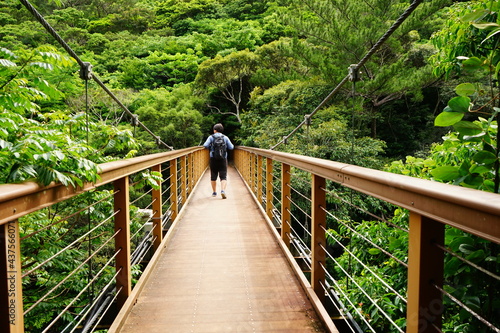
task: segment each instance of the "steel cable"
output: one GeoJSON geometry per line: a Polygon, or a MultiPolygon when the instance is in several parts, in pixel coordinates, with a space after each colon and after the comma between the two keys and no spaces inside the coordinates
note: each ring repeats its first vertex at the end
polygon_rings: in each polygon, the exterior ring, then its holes
{"type": "Polygon", "coordinates": [[[34,308],[44,300],[53,292],[58,288],[73,275],[90,260],[102,250],[106,244],[107,245],[120,231],[121,233],[121,229],[114,233],[106,242],[105,242],[89,257],[85,260],[79,265],[63,279],[58,283],[50,290],[27,309],[24,311],[23,315],[27,314],[34,308]]]}
{"type": "MultiPolygon", "coordinates": [[[[57,221],[47,225],[31,233],[20,238],[21,242],[22,241],[35,235],[51,227],[68,220],[69,219],[77,215],[91,207],[92,207],[101,202],[111,197],[113,195],[111,194],[99,200],[67,216],[62,218],[57,221]]],[[[114,193],[118,193],[118,190],[117,192],[114,193]]]]}
{"type": "MultiPolygon", "coordinates": [[[[37,20],[46,30],[50,34],[55,38],[64,49],[78,64],[82,69],[87,67],[88,64],[82,61],[81,59],[64,40],[57,32],[45,19],[31,4],[28,0],[19,0],[26,8],[37,20]]],[[[131,112],[107,87],[94,73],[90,73],[91,78],[119,105],[124,111],[132,117],[137,116],[131,112]]],[[[158,145],[162,144],[169,149],[173,151],[173,148],[162,141],[160,137],[155,135],[152,131],[139,120],[137,118],[137,125],[141,126],[142,128],[155,138],[155,140],[158,145]]]]}
{"type": "MultiPolygon", "coordinates": [[[[336,302],[331,295],[331,290],[321,281],[320,280],[320,284],[328,298],[330,298],[331,302],[331,304],[333,304],[339,314],[345,313],[349,314],[349,313],[346,309],[342,307],[337,305],[336,302]]],[[[355,333],[358,332],[358,331],[354,329],[351,325],[349,320],[346,320],[344,317],[344,322],[346,323],[350,330],[350,331],[355,333]]]]}
{"type": "Polygon", "coordinates": [[[500,276],[497,275],[480,266],[479,266],[468,260],[457,254],[445,247],[439,244],[435,243],[433,244],[437,246],[437,247],[441,249],[445,252],[449,254],[467,264],[495,279],[495,280],[500,281],[500,276]]]}
{"type": "MultiPolygon", "coordinates": [[[[327,277],[335,284],[336,290],[340,291],[340,292],[343,296],[345,300],[347,300],[356,313],[357,313],[362,320],[372,331],[372,332],[376,333],[376,331],[369,323],[366,319],[365,317],[360,311],[353,303],[344,291],[343,289],[337,282],[330,274],[327,269],[326,269],[322,263],[320,263],[320,264],[324,271],[327,277]]],[[[349,313],[347,310],[345,312],[349,313]]]]}
{"type": "Polygon", "coordinates": [[[445,291],[445,290],[433,283],[432,285],[441,292],[441,293],[449,298],[459,306],[461,307],[480,321],[488,327],[498,333],[500,333],[500,329],[496,327],[481,316],[473,310],[459,300],[449,293],[445,291]]]}
{"type": "MultiPolygon", "coordinates": [[[[327,230],[322,226],[321,226],[323,230],[335,240],[347,253],[357,261],[376,278],[389,290],[391,291],[404,302],[407,303],[407,300],[397,291],[393,288],[378,275],[360,259],[356,256],[346,247],[340,242],[338,240],[331,232],[327,230]]],[[[330,258],[333,258],[325,247],[321,245],[321,247],[330,258]]]]}
{"type": "Polygon", "coordinates": [[[326,213],[327,214],[342,224],[354,233],[375,247],[381,251],[388,256],[395,260],[399,263],[408,268],[408,264],[404,262],[395,256],[372,241],[366,237],[362,235],[357,231],[335,216],[330,212],[324,208],[322,207],[321,207],[326,213]]]}
{"type": "MultiPolygon", "coordinates": [[[[88,285],[83,288],[76,296],[53,320],[42,332],[43,333],[48,332],[48,331],[66,312],[73,304],[86,290],[90,285],[90,283],[92,283],[101,275],[105,268],[107,268],[109,265],[115,258],[119,253],[122,250],[120,249],[112,256],[93,278],[88,285]]],[[[114,279],[121,272],[121,268],[115,272],[114,279]]]]}
{"type": "Polygon", "coordinates": [[[134,204],[141,199],[152,192],[153,189],[152,188],[150,189],[149,190],[145,192],[137,198],[130,202],[130,205],[133,205],[134,204]]]}
{"type": "Polygon", "coordinates": [[[306,231],[309,236],[312,237],[312,235],[311,233],[298,219],[291,211],[287,209],[288,214],[289,213],[293,220],[294,220],[301,226],[304,231],[306,231]]]}
{"type": "MultiPolygon", "coordinates": [[[[420,4],[424,0],[414,0],[401,16],[397,19],[394,23],[386,32],[373,46],[361,60],[350,69],[354,72],[357,72],[371,57],[381,46],[399,27],[413,12],[420,4]]],[[[280,141],[269,149],[273,150],[277,147],[285,142],[294,134],[304,125],[308,123],[308,118],[310,118],[314,115],[337,93],[342,87],[346,82],[350,80],[351,74],[348,74],[323,100],[300,124],[280,141]]]]}
{"type": "Polygon", "coordinates": [[[386,220],[385,218],[379,216],[356,205],[351,202],[350,202],[339,196],[339,195],[332,191],[324,188],[320,188],[323,190],[328,194],[340,200],[344,203],[352,207],[357,209],[361,212],[370,216],[371,216],[379,221],[387,224],[391,226],[406,232],[409,232],[409,230],[386,220]]]}
{"type": "Polygon", "coordinates": [[[22,274],[22,278],[23,278],[37,270],[42,267],[56,257],[73,246],[74,245],[87,236],[92,232],[101,226],[112,218],[117,214],[120,212],[116,211],[109,217],[104,220],[99,224],[89,231],[84,234],[64,248],[59,251],[29,271],[22,274]]]}
{"type": "MultiPolygon", "coordinates": [[[[114,302],[123,288],[123,286],[121,286],[115,293],[113,298],[110,301],[106,308],[103,312],[104,314],[107,313],[110,308],[114,303],[114,302]]],[[[92,326],[91,332],[94,332],[96,328],[102,319],[104,317],[102,317],[98,319],[93,327],[92,326]]]]}
{"type": "Polygon", "coordinates": [[[337,266],[336,267],[340,268],[344,273],[346,277],[350,279],[356,286],[367,298],[387,319],[400,333],[404,333],[404,331],[399,328],[399,327],[382,308],[377,304],[376,300],[373,299],[357,282],[343,267],[336,259],[331,256],[329,257],[334,261],[337,266]]]}

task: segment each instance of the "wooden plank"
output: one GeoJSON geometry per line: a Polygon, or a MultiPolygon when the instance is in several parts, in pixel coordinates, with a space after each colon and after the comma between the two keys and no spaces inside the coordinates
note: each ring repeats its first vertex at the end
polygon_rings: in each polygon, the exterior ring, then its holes
{"type": "Polygon", "coordinates": [[[245,331],[268,332],[324,332],[322,326],[312,306],[260,211],[234,169],[230,168],[228,175],[227,199],[222,201],[220,197],[211,197],[209,174],[205,174],[189,202],[188,207],[180,218],[170,240],[159,259],[120,332],[232,332],[245,331]]]}

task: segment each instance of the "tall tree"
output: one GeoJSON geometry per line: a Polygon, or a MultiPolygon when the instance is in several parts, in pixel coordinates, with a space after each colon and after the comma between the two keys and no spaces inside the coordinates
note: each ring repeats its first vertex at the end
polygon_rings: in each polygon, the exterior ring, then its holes
{"type": "MultiPolygon", "coordinates": [[[[349,65],[359,63],[365,54],[370,50],[408,6],[411,1],[391,0],[369,0],[365,1],[349,0],[330,1],[314,0],[290,0],[290,9],[283,13],[284,20],[296,28],[301,39],[297,39],[295,45],[296,54],[317,71],[328,82],[338,82],[347,75],[349,65]]],[[[356,95],[363,97],[364,109],[371,123],[371,135],[377,137],[377,123],[380,107],[385,104],[401,98],[406,93],[421,99],[420,89],[432,82],[431,68],[424,59],[432,53],[432,48],[425,44],[427,30],[422,28],[424,19],[449,2],[445,0],[434,0],[423,5],[413,13],[413,17],[405,22],[377,51],[362,68],[362,81],[357,84],[356,95]]]]}
{"type": "Polygon", "coordinates": [[[258,56],[248,50],[244,50],[229,54],[225,57],[218,55],[215,58],[204,61],[199,67],[195,82],[200,89],[214,89],[221,94],[228,101],[234,106],[234,111],[225,111],[213,106],[208,106],[217,109],[220,113],[234,115],[241,124],[241,119],[240,115],[244,98],[243,92],[248,85],[248,80],[252,74],[256,71],[258,63],[258,56]]]}

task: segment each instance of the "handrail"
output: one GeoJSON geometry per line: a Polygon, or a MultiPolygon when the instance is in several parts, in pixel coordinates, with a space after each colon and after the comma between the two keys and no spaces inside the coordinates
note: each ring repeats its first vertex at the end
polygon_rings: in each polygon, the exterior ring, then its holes
{"type": "MultiPolygon", "coordinates": [[[[79,257],[66,256],[66,260],[85,263],[88,267],[89,283],[85,288],[91,287],[107,266],[114,262],[115,273],[111,280],[106,282],[108,286],[114,281],[115,299],[118,307],[124,304],[130,296],[133,282],[132,275],[133,258],[138,257],[140,262],[149,251],[154,252],[159,249],[169,219],[174,220],[208,165],[209,156],[204,147],[198,146],[173,151],[148,155],[105,163],[99,165],[99,179],[94,183],[85,183],[81,186],[65,186],[59,183],[52,183],[47,186],[42,186],[34,182],[0,185],[0,286],[0,325],[7,323],[6,332],[24,332],[24,318],[28,312],[32,316],[31,310],[41,302],[30,301],[35,305],[25,312],[23,302],[23,265],[36,268],[26,274],[26,280],[37,279],[38,270],[46,269],[50,263],[68,250],[76,251],[85,241],[88,245],[88,259],[82,258],[86,253],[77,252],[79,257]],[[97,188],[103,188],[106,196],[105,207],[97,219],[102,217],[102,222],[98,223],[91,229],[91,206],[102,201],[98,193],[96,202],[92,202],[84,208],[65,204],[68,215],[59,215],[58,208],[43,214],[55,219],[55,223],[50,223],[49,227],[79,215],[87,216],[89,229],[86,235],[78,235],[78,239],[69,237],[69,245],[47,258],[43,258],[38,264],[36,254],[29,254],[30,262],[21,262],[21,258],[28,246],[21,253],[22,243],[33,235],[40,236],[35,232],[21,239],[20,234],[22,230],[20,219],[24,216],[67,200],[97,188]],[[157,172],[167,176],[162,183],[158,181],[159,188],[143,190],[147,196],[134,194],[143,202],[144,206],[134,204],[135,208],[150,212],[150,218],[141,224],[136,216],[131,216],[131,187],[135,186],[134,191],[142,191],[138,187],[141,182],[133,182],[134,178],[142,178],[140,173],[146,170],[157,172]],[[110,237],[106,242],[114,241],[114,253],[97,274],[93,274],[91,259],[95,254],[91,254],[94,244],[98,244],[101,236],[110,237]],[[150,231],[143,231],[143,240],[135,242],[131,229],[142,230],[147,224],[150,231]],[[140,245],[138,252],[133,252],[135,245],[140,245]],[[168,205],[163,213],[163,201],[168,205]]],[[[62,285],[71,283],[65,278],[40,299],[42,300],[62,285]]],[[[61,313],[50,322],[44,332],[49,330],[64,315],[61,313]]],[[[84,265],[80,264],[67,276],[81,274],[84,265]]],[[[90,311],[90,305],[86,307],[85,314],[78,314],[80,323],[90,311]]],[[[85,290],[84,288],[69,304],[77,301],[85,290]]],[[[111,244],[106,251],[109,256],[111,244]]],[[[67,305],[63,312],[69,309],[71,305],[67,305]]],[[[104,274],[101,279],[110,278],[104,274]]],[[[95,306],[97,300],[91,300],[95,306]]],[[[39,250],[45,249],[42,244],[39,250]]]]}
{"type": "Polygon", "coordinates": [[[500,243],[500,195],[488,192],[431,181],[342,163],[288,153],[247,147],[238,147],[238,149],[284,163],[323,177],[368,195],[375,197],[468,232],[496,243],[500,243]]]}
{"type": "Polygon", "coordinates": [[[4,224],[32,212],[70,198],[74,196],[98,187],[134,173],[140,170],[144,170],[156,165],[172,160],[205,148],[201,147],[192,147],[173,151],[160,153],[104,163],[99,165],[100,172],[99,173],[100,179],[95,183],[86,183],[81,187],[65,186],[60,183],[52,183],[47,186],[43,186],[33,182],[27,182],[20,184],[0,184],[0,225],[4,224]],[[38,205],[34,205],[30,203],[36,201],[38,205]]]}
{"type": "MultiPolygon", "coordinates": [[[[240,146],[235,151],[235,164],[268,219],[269,225],[276,229],[282,248],[288,253],[298,253],[297,258],[291,260],[292,265],[302,264],[303,269],[310,272],[310,277],[306,278],[299,272],[305,282],[302,287],[322,301],[326,308],[329,303],[338,309],[333,315],[346,318],[351,316],[342,303],[348,301],[352,311],[359,313],[358,320],[363,320],[370,328],[359,305],[354,305],[349,298],[340,301],[339,296],[346,297],[335,278],[338,273],[328,271],[327,257],[347,275],[343,276],[359,287],[354,277],[341,266],[327,249],[326,240],[327,234],[338,242],[327,225],[328,220],[334,225],[342,225],[350,234],[338,234],[348,240],[354,232],[366,242],[370,248],[378,248],[385,255],[389,254],[354,229],[361,221],[344,220],[335,216],[335,212],[328,209],[329,204],[325,197],[331,194],[325,181],[336,183],[335,188],[344,187],[406,209],[409,213],[408,227],[398,229],[381,220],[381,224],[387,225],[386,232],[407,241],[408,251],[401,254],[405,262],[394,260],[403,263],[402,269],[407,275],[407,285],[402,294],[406,294],[405,309],[398,322],[406,318],[406,333],[441,332],[443,307],[443,298],[452,296],[443,292],[445,255],[451,255],[445,247],[445,225],[455,228],[500,245],[500,195],[482,191],[360,167],[353,165],[276,151],[240,146]],[[299,211],[306,224],[294,217],[291,191],[296,178],[302,176],[305,172],[310,180],[306,186],[308,212],[299,211]],[[307,244],[297,239],[299,233],[307,231],[308,236],[307,244]],[[298,233],[294,226],[301,228],[298,233]]],[[[487,326],[499,331],[480,314],[469,311],[471,315],[487,326]]],[[[386,317],[395,331],[404,332],[391,318],[386,317]]],[[[377,302],[365,294],[373,306],[382,311],[377,302]]],[[[358,325],[350,320],[349,325],[353,327],[358,325]]],[[[388,292],[401,295],[398,291],[388,292]]],[[[336,201],[335,193],[331,201],[336,201]]],[[[353,203],[345,203],[355,208],[353,203]]],[[[353,300],[355,304],[363,301],[353,300]]],[[[370,274],[376,274],[369,268],[370,274]]]]}

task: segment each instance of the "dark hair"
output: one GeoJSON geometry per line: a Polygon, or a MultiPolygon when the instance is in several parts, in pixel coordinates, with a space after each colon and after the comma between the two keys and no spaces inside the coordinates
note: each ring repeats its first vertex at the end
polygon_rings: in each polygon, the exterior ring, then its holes
{"type": "Polygon", "coordinates": [[[224,130],[224,128],[222,124],[218,123],[219,124],[215,124],[213,128],[213,130],[218,131],[216,132],[222,133],[224,130]]]}

